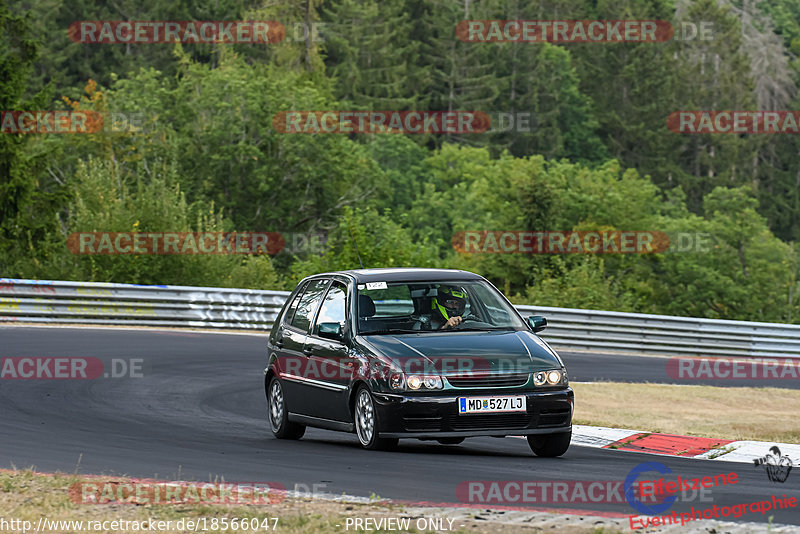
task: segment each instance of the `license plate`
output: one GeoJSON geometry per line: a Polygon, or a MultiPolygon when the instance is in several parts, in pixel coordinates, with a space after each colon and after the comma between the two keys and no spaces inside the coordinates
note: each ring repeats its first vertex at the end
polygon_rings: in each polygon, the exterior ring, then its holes
{"type": "Polygon", "coordinates": [[[458,398],[458,406],[459,414],[482,413],[515,412],[526,412],[526,396],[492,396],[490,397],[462,397],[458,398]]]}

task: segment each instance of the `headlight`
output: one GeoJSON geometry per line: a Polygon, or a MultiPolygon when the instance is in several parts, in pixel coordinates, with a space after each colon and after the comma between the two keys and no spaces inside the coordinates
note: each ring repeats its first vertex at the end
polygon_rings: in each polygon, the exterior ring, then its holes
{"type": "Polygon", "coordinates": [[[428,389],[442,389],[443,385],[442,380],[440,376],[409,375],[406,379],[406,383],[409,389],[416,390],[421,388],[428,389]]]}
{"type": "Polygon", "coordinates": [[[390,376],[390,387],[393,389],[402,389],[404,386],[404,377],[402,373],[392,373],[390,376]]]}
{"type": "Polygon", "coordinates": [[[547,371],[541,371],[533,373],[534,383],[535,386],[556,385],[562,383],[562,379],[566,386],[566,373],[563,373],[559,370],[549,370],[547,371]]]}
{"type": "Polygon", "coordinates": [[[442,379],[438,376],[426,376],[423,381],[425,388],[430,389],[442,389],[442,379]]]}

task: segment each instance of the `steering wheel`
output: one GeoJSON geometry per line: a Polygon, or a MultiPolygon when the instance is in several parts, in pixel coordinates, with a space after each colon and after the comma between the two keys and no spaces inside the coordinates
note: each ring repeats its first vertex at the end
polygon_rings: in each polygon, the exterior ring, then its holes
{"type": "Polygon", "coordinates": [[[454,329],[458,329],[465,325],[468,321],[471,322],[483,322],[476,315],[472,313],[467,313],[469,314],[462,315],[462,320],[459,324],[454,327],[454,329]]]}

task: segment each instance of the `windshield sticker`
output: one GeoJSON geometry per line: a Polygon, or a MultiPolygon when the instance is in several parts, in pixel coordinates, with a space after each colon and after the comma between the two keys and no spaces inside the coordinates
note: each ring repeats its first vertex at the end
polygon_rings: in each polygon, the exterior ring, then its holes
{"type": "Polygon", "coordinates": [[[366,286],[367,290],[374,290],[387,289],[387,283],[385,282],[368,282],[370,283],[366,283],[366,286]]]}

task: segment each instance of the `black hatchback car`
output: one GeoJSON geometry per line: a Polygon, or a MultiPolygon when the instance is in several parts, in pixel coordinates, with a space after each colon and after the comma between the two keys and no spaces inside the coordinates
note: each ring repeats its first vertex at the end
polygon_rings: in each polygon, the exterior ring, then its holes
{"type": "Polygon", "coordinates": [[[537,315],[524,320],[498,290],[483,277],[466,271],[434,269],[364,269],[315,275],[302,280],[286,301],[274,324],[268,343],[268,364],[264,371],[269,423],[275,437],[285,439],[300,439],[308,426],[355,433],[364,448],[377,449],[395,446],[400,438],[414,438],[456,445],[468,437],[525,435],[534,454],[549,457],[564,455],[570,444],[574,397],[563,362],[552,348],[535,333],[545,328],[546,319],[537,315]]]}

